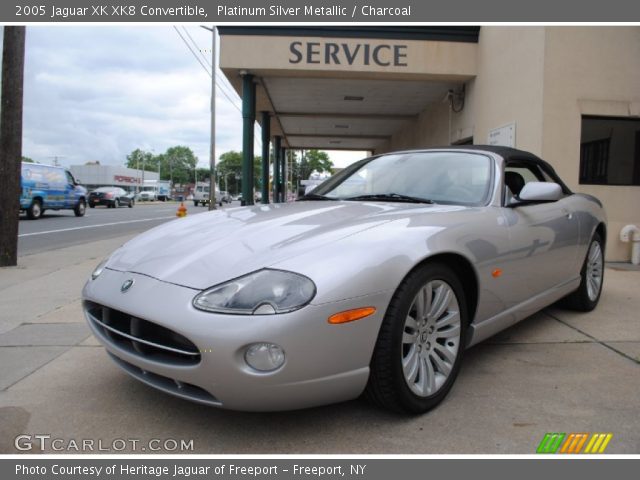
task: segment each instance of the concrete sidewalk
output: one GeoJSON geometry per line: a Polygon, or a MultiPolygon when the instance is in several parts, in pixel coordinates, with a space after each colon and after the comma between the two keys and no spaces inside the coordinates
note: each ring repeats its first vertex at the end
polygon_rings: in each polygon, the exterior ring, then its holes
{"type": "MultiPolygon", "coordinates": [[[[602,300],[597,310],[586,315],[551,307],[468,351],[459,379],[445,402],[429,414],[414,417],[391,414],[359,401],[301,411],[266,414],[229,412],[197,405],[160,393],[128,377],[109,360],[103,348],[89,335],[80,307],[81,287],[100,260],[129,238],[122,237],[20,258],[20,266],[0,270],[0,453],[15,453],[14,438],[21,434],[47,434],[67,442],[94,439],[110,446],[115,439],[137,439],[144,445],[149,439],[193,440],[194,453],[387,453],[391,454],[434,453],[533,453],[546,432],[613,432],[607,453],[640,453],[640,324],[637,313],[640,309],[640,272],[607,268],[602,300]]],[[[113,448],[102,453],[119,453],[113,448]]],[[[130,443],[124,451],[134,451],[130,443]]]]}

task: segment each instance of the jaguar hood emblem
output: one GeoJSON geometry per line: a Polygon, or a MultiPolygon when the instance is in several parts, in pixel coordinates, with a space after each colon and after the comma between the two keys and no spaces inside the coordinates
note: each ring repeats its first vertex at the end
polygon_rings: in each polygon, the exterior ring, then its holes
{"type": "Polygon", "coordinates": [[[121,289],[120,289],[122,293],[126,293],[133,285],[134,284],[134,280],[132,279],[128,279],[121,285],[121,289]]]}

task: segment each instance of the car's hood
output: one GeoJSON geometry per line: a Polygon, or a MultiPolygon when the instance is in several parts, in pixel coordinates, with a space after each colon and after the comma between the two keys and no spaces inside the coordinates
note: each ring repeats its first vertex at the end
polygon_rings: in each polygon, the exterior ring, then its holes
{"type": "Polygon", "coordinates": [[[106,266],[111,269],[139,273],[168,282],[193,288],[202,289],[271,265],[347,237],[414,213],[427,213],[461,208],[397,203],[373,203],[322,201],[305,201],[292,203],[236,208],[207,212],[176,220],[155,228],[133,239],[113,254],[106,266]]]}

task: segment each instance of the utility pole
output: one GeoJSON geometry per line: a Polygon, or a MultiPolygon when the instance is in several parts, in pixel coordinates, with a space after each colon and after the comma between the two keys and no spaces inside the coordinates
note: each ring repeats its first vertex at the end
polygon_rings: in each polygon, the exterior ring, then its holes
{"type": "Polygon", "coordinates": [[[211,64],[212,68],[211,95],[211,103],[210,108],[211,114],[210,127],[210,175],[209,204],[209,210],[215,210],[216,208],[215,184],[216,186],[215,164],[216,160],[215,136],[216,128],[215,118],[216,106],[216,69],[217,63],[216,56],[216,27],[211,28],[202,26],[203,29],[209,30],[212,34],[212,54],[211,64]]]}
{"type": "Polygon", "coordinates": [[[3,38],[1,108],[0,119],[0,266],[17,266],[17,252],[21,180],[22,136],[24,59],[25,47],[25,26],[5,26],[3,38]]]}
{"type": "Polygon", "coordinates": [[[66,158],[65,156],[59,155],[53,155],[55,156],[51,156],[47,157],[50,158],[54,159],[54,166],[60,166],[60,162],[58,160],[61,158],[66,158]]]}

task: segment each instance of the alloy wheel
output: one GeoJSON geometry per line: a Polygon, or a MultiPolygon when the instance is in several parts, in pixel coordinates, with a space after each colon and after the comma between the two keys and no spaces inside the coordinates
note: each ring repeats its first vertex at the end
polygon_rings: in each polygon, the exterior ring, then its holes
{"type": "Polygon", "coordinates": [[[457,297],[453,289],[446,281],[434,280],[429,282],[420,289],[414,298],[405,321],[402,340],[402,364],[405,381],[414,394],[423,397],[431,396],[442,388],[453,369],[460,348],[461,330],[461,316],[457,297]]]}
{"type": "Polygon", "coordinates": [[[602,249],[598,241],[593,241],[588,252],[586,271],[587,290],[587,294],[592,303],[597,298],[601,288],[603,276],[603,260],[602,249]]]}

